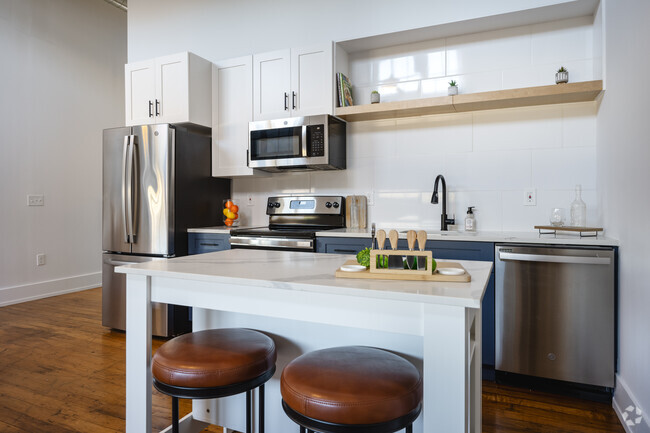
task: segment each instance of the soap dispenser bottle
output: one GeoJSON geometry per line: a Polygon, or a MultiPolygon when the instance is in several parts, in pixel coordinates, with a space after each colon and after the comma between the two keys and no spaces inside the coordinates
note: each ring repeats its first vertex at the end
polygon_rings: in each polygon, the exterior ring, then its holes
{"type": "Polygon", "coordinates": [[[468,206],[467,214],[465,220],[465,231],[472,232],[476,231],[476,222],[475,217],[473,212],[474,206],[470,206],[469,208],[468,206]]]}

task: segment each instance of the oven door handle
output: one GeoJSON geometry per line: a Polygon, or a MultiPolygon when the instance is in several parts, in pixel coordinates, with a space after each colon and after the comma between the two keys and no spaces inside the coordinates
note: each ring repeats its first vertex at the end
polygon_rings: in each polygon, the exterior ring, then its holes
{"type": "Polygon", "coordinates": [[[231,246],[238,246],[263,249],[266,248],[285,248],[302,249],[310,251],[313,251],[314,247],[314,239],[283,238],[268,238],[258,237],[236,236],[231,236],[230,242],[231,246]]]}

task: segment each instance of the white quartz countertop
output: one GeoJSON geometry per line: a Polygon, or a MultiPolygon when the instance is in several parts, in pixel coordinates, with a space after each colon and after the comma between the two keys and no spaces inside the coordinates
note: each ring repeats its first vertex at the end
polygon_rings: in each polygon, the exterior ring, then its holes
{"type": "MultiPolygon", "coordinates": [[[[473,232],[451,231],[446,232],[431,230],[427,230],[428,240],[438,240],[461,241],[517,243],[548,244],[618,246],[618,241],[614,239],[605,237],[600,234],[596,237],[581,237],[577,234],[565,232],[559,232],[556,236],[549,234],[544,234],[540,236],[537,230],[524,232],[494,231],[483,231],[473,232]]],[[[316,236],[320,237],[328,237],[371,238],[371,229],[352,229],[344,228],[317,232],[316,236]]],[[[399,230],[399,239],[406,239],[406,230],[399,230]]],[[[377,229],[384,229],[387,233],[390,228],[386,228],[378,226],[377,229]]]]}
{"type": "MultiPolygon", "coordinates": [[[[189,233],[203,233],[226,234],[230,234],[232,227],[222,226],[211,226],[213,227],[192,228],[188,228],[187,231],[189,233]]],[[[240,228],[239,226],[234,228],[240,228]]]]}
{"type": "MultiPolygon", "coordinates": [[[[474,232],[452,231],[444,232],[437,230],[426,230],[429,240],[467,241],[484,242],[517,243],[596,246],[618,246],[618,240],[606,237],[600,234],[596,237],[580,237],[577,233],[558,232],[556,236],[549,234],[544,234],[540,236],[537,230],[521,232],[511,231],[482,231],[474,232]]],[[[339,229],[320,231],[316,233],[316,237],[337,237],[360,238],[371,238],[371,229],[355,229],[343,228],[339,229]]],[[[222,226],[191,228],[187,232],[202,233],[230,234],[231,228],[222,226]]],[[[399,239],[406,239],[406,230],[399,230],[399,239]]],[[[377,229],[383,229],[388,232],[389,228],[377,227],[377,229]]]]}
{"type": "Polygon", "coordinates": [[[235,285],[265,287],[277,289],[367,297],[459,306],[471,308],[480,308],[482,299],[491,271],[492,263],[480,261],[459,261],[471,275],[471,282],[467,283],[336,278],[334,273],[345,261],[355,258],[350,255],[327,254],[243,249],[235,249],[163,260],[150,261],[135,265],[121,266],[116,268],[116,272],[120,273],[224,283],[235,285]]]}

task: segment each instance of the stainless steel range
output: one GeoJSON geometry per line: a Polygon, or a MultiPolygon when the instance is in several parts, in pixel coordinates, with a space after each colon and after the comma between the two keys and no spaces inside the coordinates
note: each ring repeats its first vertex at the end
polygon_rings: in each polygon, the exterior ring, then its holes
{"type": "Polygon", "coordinates": [[[232,229],[230,242],[232,248],[243,248],[266,249],[316,252],[316,232],[320,231],[345,227],[345,198],[341,196],[276,196],[268,198],[266,212],[269,217],[269,227],[264,227],[232,229]]]}

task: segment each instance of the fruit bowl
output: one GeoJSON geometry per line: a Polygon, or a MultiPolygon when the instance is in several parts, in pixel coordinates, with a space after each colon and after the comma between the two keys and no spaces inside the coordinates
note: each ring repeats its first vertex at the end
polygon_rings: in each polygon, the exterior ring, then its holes
{"type": "Polygon", "coordinates": [[[224,224],[229,227],[237,227],[239,224],[239,216],[238,214],[239,208],[231,199],[223,200],[223,205],[222,207],[223,211],[224,224]]]}

